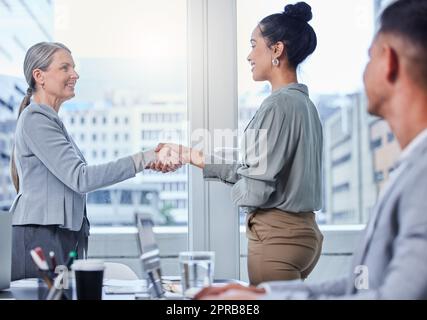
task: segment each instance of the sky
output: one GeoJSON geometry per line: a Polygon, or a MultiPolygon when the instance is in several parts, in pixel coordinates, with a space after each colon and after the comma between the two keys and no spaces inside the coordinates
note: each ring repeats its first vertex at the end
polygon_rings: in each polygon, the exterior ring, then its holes
{"type": "MultiPolygon", "coordinates": [[[[100,95],[99,89],[123,86],[149,93],[159,94],[163,91],[175,90],[185,94],[186,84],[186,0],[122,0],[118,2],[99,0],[55,0],[55,39],[67,44],[72,51],[81,75],[81,98],[92,98],[100,95]]],[[[362,90],[362,76],[364,67],[367,61],[367,52],[374,33],[373,0],[305,0],[312,6],[313,16],[311,23],[317,34],[318,46],[315,52],[299,69],[299,81],[308,84],[311,94],[345,94],[362,90]]],[[[260,90],[266,83],[255,83],[252,79],[249,64],[246,59],[250,49],[249,39],[253,29],[263,17],[272,13],[281,12],[286,4],[295,2],[279,0],[237,0],[238,76],[239,93],[260,90]]]]}
{"type": "Polygon", "coordinates": [[[73,101],[102,99],[105,92],[110,92],[115,89],[141,92],[142,101],[147,101],[151,95],[168,94],[186,94],[186,0],[158,0],[154,1],[136,0],[122,0],[118,2],[101,0],[55,0],[55,23],[54,32],[56,40],[67,44],[71,50],[80,74],[80,79],[77,87],[78,93],[73,101]]]}

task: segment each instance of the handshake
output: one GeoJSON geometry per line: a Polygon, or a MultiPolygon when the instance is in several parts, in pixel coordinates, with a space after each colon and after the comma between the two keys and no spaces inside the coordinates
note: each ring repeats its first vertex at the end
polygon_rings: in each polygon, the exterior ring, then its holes
{"type": "Polygon", "coordinates": [[[169,172],[173,172],[180,168],[186,164],[191,164],[196,166],[200,168],[204,168],[204,157],[202,152],[191,148],[176,144],[168,143],[161,143],[154,149],[155,155],[155,160],[148,162],[144,169],[150,169],[156,171],[165,173],[169,172]]]}

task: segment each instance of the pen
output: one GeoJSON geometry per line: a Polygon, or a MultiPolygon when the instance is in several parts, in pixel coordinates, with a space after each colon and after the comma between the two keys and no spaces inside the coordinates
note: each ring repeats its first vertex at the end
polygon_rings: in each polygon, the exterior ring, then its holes
{"type": "Polygon", "coordinates": [[[48,271],[49,269],[47,262],[45,259],[42,249],[39,247],[36,248],[30,251],[31,257],[32,255],[33,260],[39,269],[44,271],[48,271]]]}
{"type": "Polygon", "coordinates": [[[41,259],[39,255],[37,254],[36,250],[31,250],[30,253],[31,256],[38,269],[41,276],[47,285],[49,289],[52,287],[52,281],[48,275],[47,272],[49,271],[48,268],[47,262],[41,259]]]}
{"type": "Polygon", "coordinates": [[[52,250],[51,252],[50,250],[49,255],[51,263],[51,270],[54,271],[55,271],[57,265],[56,261],[55,254],[52,250]]]}
{"type": "Polygon", "coordinates": [[[53,271],[54,273],[54,268],[52,271],[50,268],[47,260],[41,247],[38,247],[34,248],[35,253],[38,255],[41,260],[41,263],[43,267],[42,270],[45,270],[47,275],[50,279],[52,279],[54,278],[53,271]]]}
{"type": "Polygon", "coordinates": [[[74,260],[77,256],[77,252],[73,250],[74,251],[70,251],[68,259],[66,265],[69,270],[71,266],[72,265],[74,260]]]}

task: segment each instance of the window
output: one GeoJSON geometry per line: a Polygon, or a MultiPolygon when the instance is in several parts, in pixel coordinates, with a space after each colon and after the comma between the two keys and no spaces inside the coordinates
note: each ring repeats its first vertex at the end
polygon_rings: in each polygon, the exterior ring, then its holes
{"type": "Polygon", "coordinates": [[[372,141],[371,142],[371,149],[374,150],[380,148],[382,145],[382,141],[381,137],[376,139],[372,141]]]}
{"type": "Polygon", "coordinates": [[[350,189],[350,185],[347,181],[346,183],[341,184],[333,187],[333,191],[331,192],[335,193],[338,193],[346,191],[349,191],[350,189]]]}
{"type": "Polygon", "coordinates": [[[97,191],[89,193],[87,199],[87,203],[90,204],[111,204],[111,198],[110,191],[108,190],[99,190],[101,191],[97,191]]]}
{"type": "MultiPolygon", "coordinates": [[[[84,156],[89,156],[89,165],[103,163],[109,157],[116,158],[137,152],[139,148],[131,140],[133,132],[142,132],[142,144],[153,148],[164,130],[168,129],[172,115],[187,112],[186,94],[187,90],[187,0],[136,1],[126,0],[120,2],[60,0],[45,1],[25,2],[33,15],[29,15],[23,5],[24,1],[7,0],[12,6],[12,12],[0,4],[0,33],[2,37],[0,56],[0,145],[0,159],[1,167],[7,168],[16,120],[14,113],[23,97],[15,87],[25,91],[26,85],[22,72],[22,64],[26,50],[34,43],[45,41],[59,41],[69,46],[80,75],[76,89],[76,97],[61,105],[61,116],[70,135],[74,137],[84,156]],[[166,54],[153,49],[166,42],[174,49],[166,54]],[[131,121],[140,114],[143,122],[151,122],[147,130],[139,121],[131,121]],[[99,17],[97,25],[103,26],[102,32],[93,27],[93,16],[99,17]],[[110,146],[107,141],[112,138],[116,143],[110,146]],[[15,39],[19,39],[23,45],[18,47],[15,39]],[[106,126],[113,123],[113,132],[106,126]],[[148,48],[143,43],[151,43],[148,48]]],[[[173,208],[161,210],[162,185],[165,179],[175,181],[175,175],[186,182],[187,177],[176,171],[166,176],[161,173],[138,175],[122,184],[88,194],[88,216],[92,226],[116,225],[128,225],[134,210],[128,210],[129,204],[145,205],[144,210],[152,212],[157,224],[186,225],[187,211],[175,204],[173,208]]],[[[9,180],[1,178],[8,174],[0,172],[1,205],[9,206],[15,194],[9,180]]],[[[170,192],[175,200],[179,188],[175,187],[175,191],[170,192]]]]}
{"type": "Polygon", "coordinates": [[[341,157],[336,160],[332,161],[332,167],[338,166],[338,165],[349,162],[349,161],[351,158],[351,154],[346,154],[348,155],[345,155],[341,157]]]}
{"type": "Polygon", "coordinates": [[[141,195],[140,200],[140,204],[145,205],[150,205],[152,202],[156,197],[156,193],[154,192],[142,192],[141,195]]]}
{"type": "Polygon", "coordinates": [[[374,178],[376,182],[382,182],[384,179],[384,175],[383,171],[377,171],[373,174],[375,174],[375,178],[374,178]]]}
{"type": "MultiPolygon", "coordinates": [[[[367,100],[363,90],[362,75],[368,59],[367,53],[375,30],[375,18],[378,14],[373,0],[332,0],[328,1],[316,0],[305,0],[312,7],[313,19],[310,23],[318,36],[318,45],[316,51],[298,69],[298,80],[308,86],[311,99],[317,107],[322,122],[324,137],[323,190],[323,209],[315,215],[319,223],[332,224],[336,223],[365,224],[371,209],[376,201],[379,181],[383,179],[379,172],[388,171],[379,157],[389,157],[388,150],[382,143],[382,137],[392,142],[392,137],[383,131],[381,121],[376,124],[366,111],[367,100]],[[345,16],[333,14],[340,11],[346,12],[345,16]],[[328,74],[326,82],[324,74],[328,74]]],[[[264,82],[253,82],[249,64],[246,59],[250,51],[250,35],[259,21],[266,16],[283,10],[284,2],[279,0],[258,1],[254,0],[237,0],[238,37],[237,35],[239,133],[243,130],[265,98],[270,94],[270,86],[264,82]]]]}
{"type": "Polygon", "coordinates": [[[132,204],[132,192],[129,190],[122,190],[121,193],[121,197],[120,204],[125,204],[129,205],[132,204]]]}

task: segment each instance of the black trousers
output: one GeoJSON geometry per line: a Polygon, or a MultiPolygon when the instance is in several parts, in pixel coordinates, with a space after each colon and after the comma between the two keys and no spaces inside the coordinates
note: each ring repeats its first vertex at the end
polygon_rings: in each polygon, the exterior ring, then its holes
{"type": "Polygon", "coordinates": [[[13,244],[12,249],[12,280],[17,280],[27,278],[35,278],[40,276],[30,254],[31,250],[37,247],[42,247],[47,260],[49,257],[49,252],[54,251],[56,259],[57,265],[65,264],[68,259],[69,252],[73,250],[77,250],[78,258],[81,259],[86,258],[87,251],[88,237],[86,218],[79,231],[71,231],[67,229],[61,228],[57,225],[23,225],[13,226],[12,231],[13,244]]]}

